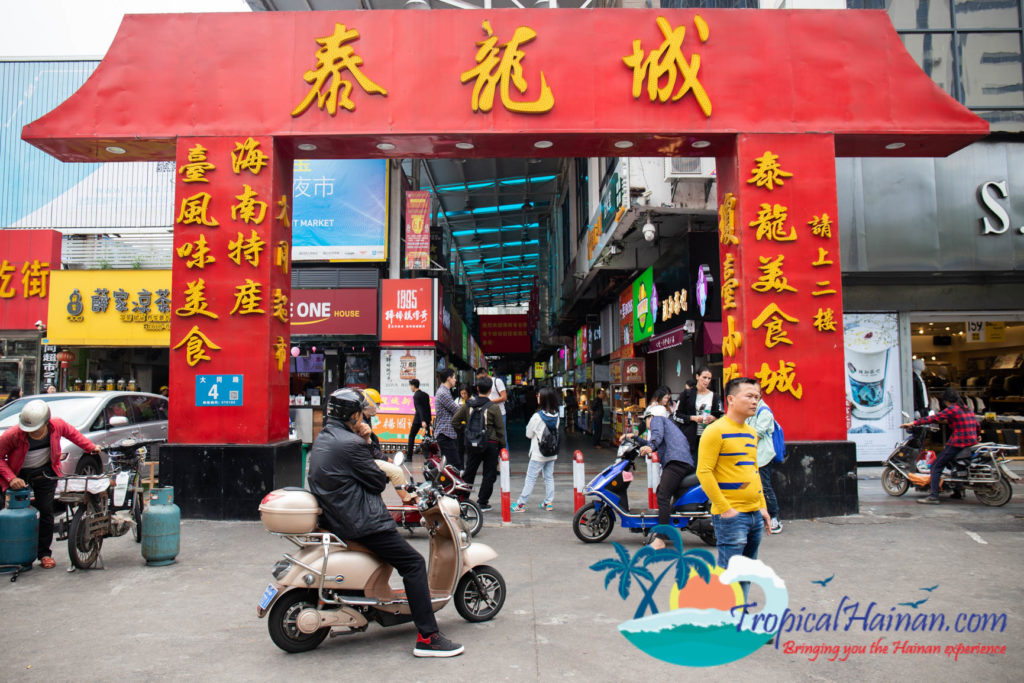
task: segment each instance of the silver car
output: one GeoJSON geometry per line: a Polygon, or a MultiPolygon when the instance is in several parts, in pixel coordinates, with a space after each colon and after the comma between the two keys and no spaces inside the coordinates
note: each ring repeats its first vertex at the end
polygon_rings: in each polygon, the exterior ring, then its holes
{"type": "MultiPolygon", "coordinates": [[[[0,408],[0,432],[17,424],[20,411],[31,400],[40,399],[48,403],[52,416],[60,418],[73,426],[97,446],[105,446],[125,438],[148,439],[166,439],[168,426],[168,398],[159,395],[140,392],[112,391],[108,392],[76,392],[41,394],[22,397],[0,408]]],[[[101,473],[106,467],[108,458],[103,452],[101,461],[91,455],[83,456],[81,448],[66,439],[61,439],[62,467],[65,474],[101,473]]],[[[152,448],[148,459],[155,460],[157,448],[152,448]]]]}

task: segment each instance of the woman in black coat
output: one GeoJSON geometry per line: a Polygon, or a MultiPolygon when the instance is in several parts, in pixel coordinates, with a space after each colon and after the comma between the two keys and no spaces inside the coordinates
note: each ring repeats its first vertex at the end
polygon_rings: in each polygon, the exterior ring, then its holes
{"type": "Polygon", "coordinates": [[[680,397],[678,407],[674,417],[689,442],[691,451],[695,462],[697,461],[699,437],[706,426],[723,415],[721,397],[710,389],[712,377],[711,371],[705,367],[701,367],[696,374],[696,389],[685,391],[680,397]]]}

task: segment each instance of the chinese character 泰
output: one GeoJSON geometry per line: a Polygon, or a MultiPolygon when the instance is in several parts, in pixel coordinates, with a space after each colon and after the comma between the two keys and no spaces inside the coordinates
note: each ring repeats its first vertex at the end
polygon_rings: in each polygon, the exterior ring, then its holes
{"type": "Polygon", "coordinates": [[[49,272],[49,262],[32,261],[24,263],[21,270],[23,275],[22,279],[23,287],[23,296],[27,298],[32,296],[36,296],[40,298],[46,298],[49,272]]]}
{"type": "Polygon", "coordinates": [[[525,94],[527,87],[521,63],[526,54],[519,47],[534,39],[537,34],[533,29],[523,26],[517,27],[510,41],[502,45],[504,52],[498,57],[498,37],[494,35],[489,21],[483,20],[482,26],[488,38],[475,44],[479,47],[475,56],[477,66],[460,74],[460,82],[464,84],[475,77],[470,108],[475,112],[488,112],[492,110],[495,90],[500,83],[500,95],[503,106],[509,111],[520,113],[543,113],[551,110],[554,103],[554,96],[546,82],[543,72],[540,73],[540,93],[536,100],[529,102],[515,100],[510,96],[510,81],[521,94],[525,94]]]}
{"type": "Polygon", "coordinates": [[[206,176],[206,171],[215,169],[215,166],[207,160],[207,150],[198,143],[188,151],[188,162],[179,168],[178,173],[183,175],[182,183],[192,183],[197,182],[208,183],[209,180],[206,176]]]}
{"type": "Polygon", "coordinates": [[[214,343],[201,332],[197,326],[193,326],[189,332],[172,348],[176,350],[185,344],[186,348],[186,361],[190,367],[194,367],[201,361],[209,361],[213,359],[206,353],[208,347],[215,350],[220,350],[220,347],[214,343]]]}
{"type": "Polygon", "coordinates": [[[260,224],[264,219],[267,207],[265,202],[257,200],[258,194],[247,184],[243,184],[243,193],[234,197],[240,202],[231,206],[231,214],[232,220],[240,220],[246,223],[251,223],[260,224]]]}
{"type": "Polygon", "coordinates": [[[201,192],[189,197],[183,198],[177,222],[183,225],[187,225],[191,224],[212,227],[216,227],[220,224],[216,219],[208,216],[209,204],[211,199],[211,195],[205,192],[201,192]]]}
{"type": "Polygon", "coordinates": [[[834,311],[830,308],[819,308],[814,318],[813,325],[819,332],[832,331],[836,331],[836,323],[834,319],[834,311]]]}
{"type": "Polygon", "coordinates": [[[248,170],[254,175],[258,175],[261,170],[267,165],[268,156],[259,149],[260,142],[249,136],[244,142],[235,142],[235,149],[231,151],[232,165],[232,169],[235,174],[240,174],[242,170],[248,170]]]}
{"type": "Polygon", "coordinates": [[[810,222],[808,220],[808,224],[811,228],[813,235],[827,239],[831,237],[831,231],[832,223],[827,213],[823,213],[820,217],[815,215],[810,222]]]}
{"type": "Polygon", "coordinates": [[[726,193],[719,209],[719,221],[720,243],[727,246],[730,246],[739,244],[739,237],[736,233],[735,226],[735,209],[737,201],[736,197],[731,193],[726,193]]]}
{"type": "Polygon", "coordinates": [[[262,314],[266,312],[259,307],[262,301],[261,290],[261,284],[247,277],[244,283],[235,287],[235,304],[230,313],[235,315],[236,311],[239,315],[262,314]]]}
{"type": "Polygon", "coordinates": [[[774,189],[776,185],[781,186],[785,183],[782,179],[792,177],[793,174],[782,170],[778,162],[778,156],[766,150],[762,156],[755,159],[757,165],[751,172],[752,177],[747,180],[747,184],[754,184],[758,187],[764,187],[770,191],[774,189]]]}
{"type": "Polygon", "coordinates": [[[205,269],[207,264],[215,262],[216,258],[210,254],[205,235],[201,234],[195,243],[187,242],[179,246],[176,251],[177,255],[182,258],[189,258],[186,264],[187,268],[192,268],[205,269]]]}
{"type": "Polygon", "coordinates": [[[795,384],[795,363],[779,360],[779,368],[776,372],[771,370],[767,362],[763,362],[761,368],[755,375],[765,393],[770,394],[777,390],[781,393],[789,393],[798,400],[802,397],[802,384],[795,384]]]}
{"type": "Polygon", "coordinates": [[[763,324],[765,328],[765,347],[772,348],[780,343],[792,345],[792,342],[782,327],[785,322],[794,324],[800,321],[784,312],[774,303],[770,303],[752,322],[752,329],[759,329],[763,324]]]}
{"type": "Polygon", "coordinates": [[[784,224],[788,216],[788,208],[778,204],[770,205],[766,203],[762,203],[756,220],[750,222],[749,226],[757,229],[756,237],[758,241],[765,239],[772,241],[793,241],[797,238],[795,228],[790,226],[787,236],[784,224]]]}
{"type": "MultiPolygon", "coordinates": [[[[656,21],[664,39],[658,49],[651,51],[645,59],[639,38],[632,41],[633,53],[622,58],[625,65],[633,69],[632,97],[639,99],[644,80],[647,80],[647,91],[651,102],[658,100],[663,103],[669,101],[670,94],[673,102],[678,100],[691,90],[705,116],[710,118],[712,106],[710,99],[697,77],[701,61],[699,54],[693,53],[689,62],[683,55],[681,49],[685,34],[685,27],[673,28],[665,18],[659,16],[656,21]],[[682,79],[679,89],[671,95],[678,76],[682,79]]],[[[696,15],[694,21],[701,43],[706,42],[709,36],[708,25],[700,15],[696,15]]]]}
{"type": "Polygon", "coordinates": [[[244,238],[241,232],[237,232],[237,239],[229,241],[229,258],[239,266],[243,258],[254,267],[258,267],[259,263],[259,256],[266,243],[259,236],[255,230],[252,230],[249,238],[244,238]]]}
{"type": "Polygon", "coordinates": [[[188,282],[185,294],[185,305],[174,312],[181,317],[188,317],[196,315],[203,315],[213,319],[217,319],[218,315],[208,310],[208,303],[205,296],[205,282],[201,277],[197,280],[188,282]]]}
{"type": "Polygon", "coordinates": [[[387,95],[387,91],[366,77],[359,68],[363,63],[363,59],[355,54],[353,48],[345,44],[360,37],[355,29],[346,29],[345,25],[336,23],[334,33],[330,36],[316,38],[316,42],[321,46],[316,53],[316,68],[305,72],[303,79],[313,86],[307,95],[290,115],[294,117],[303,114],[315,100],[321,110],[326,109],[331,116],[336,115],[339,104],[351,112],[355,106],[349,97],[353,88],[352,83],[342,77],[342,72],[347,70],[366,93],[387,95]],[[326,92],[321,91],[330,78],[331,84],[326,92]]]}
{"type": "Polygon", "coordinates": [[[779,255],[774,258],[767,256],[759,256],[760,265],[758,267],[762,274],[755,283],[751,285],[751,289],[758,292],[763,293],[773,290],[780,293],[784,291],[796,292],[796,289],[788,284],[788,279],[783,275],[782,268],[784,257],[783,255],[779,255]]]}

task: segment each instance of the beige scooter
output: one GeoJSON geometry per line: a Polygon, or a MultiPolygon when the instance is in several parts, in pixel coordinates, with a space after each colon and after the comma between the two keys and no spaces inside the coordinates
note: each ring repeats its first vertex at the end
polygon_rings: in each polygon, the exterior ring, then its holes
{"type": "MultiPolygon", "coordinates": [[[[320,509],[314,496],[302,488],[275,489],[264,498],[259,508],[265,528],[297,545],[295,554],[287,554],[273,566],[274,583],[269,584],[258,605],[258,618],[268,617],[268,630],[275,645],[288,652],[301,652],[315,649],[329,634],[339,635],[365,631],[371,619],[386,627],[413,621],[404,590],[392,588],[388,583],[394,569],[357,543],[344,541],[332,534],[316,530],[320,509]]],[[[467,621],[480,622],[492,619],[502,608],[506,594],[505,580],[497,570],[484,564],[498,556],[488,545],[473,543],[462,519],[458,500],[442,495],[435,482],[425,481],[416,489],[424,525],[429,533],[428,581],[435,613],[454,598],[457,611],[467,621]]],[[[403,456],[398,455],[395,463],[400,465],[403,456]]]]}

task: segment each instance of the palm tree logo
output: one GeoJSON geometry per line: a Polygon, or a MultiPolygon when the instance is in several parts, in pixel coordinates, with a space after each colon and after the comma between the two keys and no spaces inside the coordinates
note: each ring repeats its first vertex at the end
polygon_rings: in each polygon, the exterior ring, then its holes
{"type": "Polygon", "coordinates": [[[648,612],[653,615],[660,613],[654,599],[662,580],[673,570],[674,582],[680,591],[685,587],[693,572],[706,583],[710,583],[711,571],[715,566],[715,559],[709,551],[702,549],[685,551],[680,531],[675,526],[659,525],[653,528],[653,533],[663,533],[670,536],[674,545],[657,550],[645,546],[632,555],[618,542],[611,543],[618,557],[602,559],[589,568],[594,571],[606,571],[605,589],[618,577],[618,593],[623,600],[627,600],[634,581],[644,594],[633,617],[637,619],[644,617],[648,612]],[[649,567],[664,563],[665,567],[656,577],[649,567]]]}

